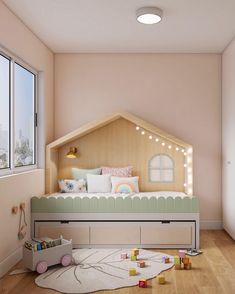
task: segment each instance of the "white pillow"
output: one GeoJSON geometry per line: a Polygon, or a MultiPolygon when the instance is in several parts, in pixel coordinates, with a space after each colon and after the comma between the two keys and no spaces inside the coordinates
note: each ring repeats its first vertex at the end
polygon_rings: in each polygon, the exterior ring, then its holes
{"type": "Polygon", "coordinates": [[[74,180],[66,179],[62,179],[58,181],[61,194],[62,193],[79,193],[86,192],[86,181],[84,179],[74,180]]]}
{"type": "Polygon", "coordinates": [[[87,181],[88,193],[110,193],[111,191],[111,175],[109,174],[103,175],[99,175],[87,174],[87,181]]]}
{"type": "Polygon", "coordinates": [[[139,184],[138,186],[139,177],[137,176],[135,177],[111,177],[112,189],[112,193],[138,193],[139,191],[139,184]]]}

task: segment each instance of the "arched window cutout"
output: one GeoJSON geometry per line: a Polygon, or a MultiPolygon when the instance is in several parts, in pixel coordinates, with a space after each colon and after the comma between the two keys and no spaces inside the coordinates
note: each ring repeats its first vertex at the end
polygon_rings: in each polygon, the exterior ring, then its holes
{"type": "Polygon", "coordinates": [[[149,180],[152,182],[174,182],[174,162],[172,158],[168,155],[164,154],[158,154],[154,156],[149,160],[149,180]]]}

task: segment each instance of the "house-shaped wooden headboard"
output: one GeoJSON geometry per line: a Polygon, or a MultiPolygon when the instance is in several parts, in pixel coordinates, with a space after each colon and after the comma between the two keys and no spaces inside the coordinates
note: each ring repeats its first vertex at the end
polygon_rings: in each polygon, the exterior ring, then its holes
{"type": "Polygon", "coordinates": [[[161,130],[152,124],[130,113],[124,112],[120,112],[91,122],[64,136],[49,144],[46,150],[46,193],[58,192],[58,178],[71,178],[71,167],[90,168],[95,168],[103,165],[114,166],[121,166],[132,165],[134,175],[140,175],[140,191],[147,191],[168,190],[184,191],[191,196],[193,192],[192,169],[192,146],[189,144],[161,130]],[[153,182],[149,177],[149,162],[155,155],[165,155],[170,157],[174,163],[174,180],[171,182],[153,182]],[[66,154],[71,146],[79,148],[79,156],[75,159],[70,159],[66,158],[66,154]]]}

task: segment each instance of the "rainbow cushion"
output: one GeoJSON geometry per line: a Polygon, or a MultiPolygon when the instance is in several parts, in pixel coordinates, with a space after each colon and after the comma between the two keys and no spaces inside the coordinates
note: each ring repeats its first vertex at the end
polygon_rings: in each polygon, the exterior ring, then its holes
{"type": "Polygon", "coordinates": [[[137,193],[139,192],[139,188],[138,183],[139,177],[111,177],[112,187],[112,193],[137,193]]]}

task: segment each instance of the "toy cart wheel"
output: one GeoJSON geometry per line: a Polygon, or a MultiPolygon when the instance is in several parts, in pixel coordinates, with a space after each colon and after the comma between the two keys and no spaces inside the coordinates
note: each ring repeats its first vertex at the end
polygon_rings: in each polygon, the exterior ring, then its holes
{"type": "Polygon", "coordinates": [[[61,259],[61,264],[66,267],[67,266],[71,264],[72,260],[72,256],[68,254],[66,255],[64,255],[61,259]]]}
{"type": "Polygon", "coordinates": [[[36,271],[40,274],[41,274],[47,271],[48,266],[46,261],[41,261],[37,264],[36,269],[36,271]]]}

